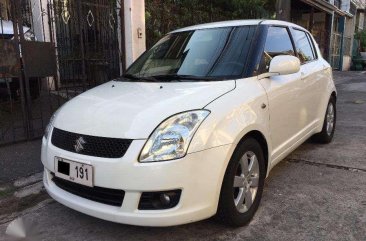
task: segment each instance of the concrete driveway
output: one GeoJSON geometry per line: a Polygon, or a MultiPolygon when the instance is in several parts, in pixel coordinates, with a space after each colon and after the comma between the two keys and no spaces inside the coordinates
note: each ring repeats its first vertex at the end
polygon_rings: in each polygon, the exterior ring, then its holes
{"type": "Polygon", "coordinates": [[[0,207],[0,240],[11,240],[5,234],[6,228],[13,219],[21,217],[26,224],[30,224],[30,230],[27,237],[32,237],[36,240],[161,240],[263,240],[366,240],[366,73],[358,72],[335,73],[339,93],[338,102],[338,122],[334,141],[328,145],[316,145],[309,142],[305,143],[274,169],[266,181],[264,194],[258,211],[251,223],[245,227],[233,229],[216,223],[212,220],[207,220],[177,227],[159,228],[146,228],[117,224],[101,220],[76,212],[53,201],[43,191],[39,182],[39,174],[26,179],[22,179],[2,187],[3,193],[3,200],[8,200],[8,205],[13,206],[13,210],[4,210],[5,201],[0,201],[4,211],[0,207]],[[29,202],[21,201],[32,196],[29,202]],[[9,205],[17,201],[18,205],[9,205]]]}

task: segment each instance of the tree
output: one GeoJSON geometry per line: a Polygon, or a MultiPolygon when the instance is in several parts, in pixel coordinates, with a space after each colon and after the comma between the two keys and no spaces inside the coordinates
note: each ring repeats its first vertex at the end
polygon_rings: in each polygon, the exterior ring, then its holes
{"type": "Polygon", "coordinates": [[[183,27],[202,23],[238,19],[272,18],[273,18],[275,11],[275,1],[271,0],[146,0],[146,18],[147,40],[147,46],[150,47],[165,34],[175,29],[183,27]]]}

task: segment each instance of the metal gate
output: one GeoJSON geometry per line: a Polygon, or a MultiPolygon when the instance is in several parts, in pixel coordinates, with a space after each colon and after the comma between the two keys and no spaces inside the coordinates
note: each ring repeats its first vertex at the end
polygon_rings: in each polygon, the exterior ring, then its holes
{"type": "Polygon", "coordinates": [[[49,1],[51,16],[51,26],[54,36],[54,40],[57,46],[59,69],[59,82],[57,83],[60,88],[66,90],[71,87],[78,92],[83,91],[91,87],[116,77],[120,75],[120,56],[118,36],[119,23],[119,14],[120,10],[117,1],[105,0],[55,0],[49,1]]]}
{"type": "Polygon", "coordinates": [[[334,32],[336,33],[332,33],[331,50],[331,66],[335,69],[339,70],[340,68],[340,62],[341,46],[342,34],[338,33],[334,32]]]}
{"type": "Polygon", "coordinates": [[[0,141],[0,145],[13,142],[33,139],[41,137],[52,113],[62,104],[71,98],[86,90],[120,75],[121,69],[121,36],[120,3],[116,0],[0,0],[0,141]]]}

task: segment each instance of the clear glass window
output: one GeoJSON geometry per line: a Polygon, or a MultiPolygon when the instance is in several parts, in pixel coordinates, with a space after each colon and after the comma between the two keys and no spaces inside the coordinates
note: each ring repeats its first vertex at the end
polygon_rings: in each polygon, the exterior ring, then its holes
{"type": "Polygon", "coordinates": [[[293,37],[298,55],[299,59],[302,64],[306,63],[315,59],[315,56],[313,50],[306,33],[303,31],[294,29],[293,32],[293,37]]]}
{"type": "Polygon", "coordinates": [[[170,34],[165,36],[155,45],[141,56],[127,71],[127,75],[138,77],[151,77],[155,78],[171,76],[189,76],[198,78],[203,77],[232,78],[241,76],[244,70],[250,48],[254,35],[255,30],[257,26],[240,26],[238,27],[228,27],[180,32],[170,34]]]}
{"type": "Polygon", "coordinates": [[[280,55],[290,55],[295,56],[295,53],[293,45],[287,29],[286,27],[269,27],[266,40],[263,54],[262,58],[261,67],[260,73],[268,72],[270,63],[273,58],[280,55]]]}

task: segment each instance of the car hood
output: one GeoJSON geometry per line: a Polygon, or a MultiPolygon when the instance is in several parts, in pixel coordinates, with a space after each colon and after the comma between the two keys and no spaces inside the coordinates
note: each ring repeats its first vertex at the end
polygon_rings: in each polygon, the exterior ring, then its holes
{"type": "Polygon", "coordinates": [[[217,98],[235,88],[235,80],[227,80],[229,81],[191,82],[149,83],[143,82],[126,82],[112,81],[90,90],[74,98],[61,107],[54,122],[54,127],[71,132],[88,135],[106,137],[136,139],[147,139],[152,132],[162,121],[170,116],[180,112],[197,109],[201,109],[217,98]]]}

